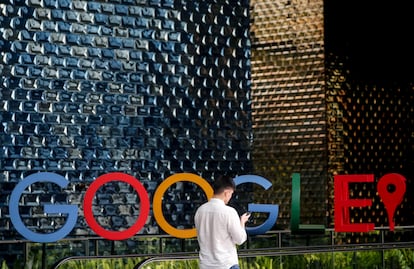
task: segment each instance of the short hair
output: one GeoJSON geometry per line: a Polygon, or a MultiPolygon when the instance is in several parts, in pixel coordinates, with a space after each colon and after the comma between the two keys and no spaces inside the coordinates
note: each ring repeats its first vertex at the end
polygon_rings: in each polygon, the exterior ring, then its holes
{"type": "Polygon", "coordinates": [[[217,176],[212,185],[214,193],[215,194],[219,194],[223,192],[224,190],[229,189],[235,190],[236,188],[235,182],[234,181],[232,177],[228,175],[220,175],[218,176],[217,176]]]}

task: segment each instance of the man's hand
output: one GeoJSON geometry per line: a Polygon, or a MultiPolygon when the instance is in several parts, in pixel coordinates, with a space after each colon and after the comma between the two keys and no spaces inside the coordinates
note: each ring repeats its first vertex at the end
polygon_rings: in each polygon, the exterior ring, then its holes
{"type": "Polygon", "coordinates": [[[244,227],[246,222],[248,221],[250,216],[251,216],[251,213],[249,212],[244,213],[242,216],[241,214],[240,221],[242,226],[244,227]]]}

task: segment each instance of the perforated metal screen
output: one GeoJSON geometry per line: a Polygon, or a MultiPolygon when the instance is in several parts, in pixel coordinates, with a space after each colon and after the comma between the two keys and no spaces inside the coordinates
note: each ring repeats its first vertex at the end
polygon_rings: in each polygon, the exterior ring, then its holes
{"type": "Polygon", "coordinates": [[[290,219],[291,187],[291,173],[300,173],[302,181],[301,203],[304,222],[325,223],[327,173],[327,145],[325,81],[324,67],[325,63],[323,12],[323,1],[251,1],[253,21],[251,29],[252,41],[252,111],[254,143],[252,157],[256,173],[271,179],[274,185],[270,191],[257,193],[258,197],[268,203],[280,204],[281,213],[277,222],[280,227],[288,227],[290,219]]]}
{"type": "MultiPolygon", "coordinates": [[[[167,176],[181,172],[193,172],[209,180],[219,171],[241,174],[254,173],[265,177],[273,183],[272,190],[255,192],[254,202],[281,205],[277,226],[285,228],[289,226],[291,173],[300,172],[302,181],[302,222],[333,224],[333,178],[334,174],[374,173],[377,180],[387,172],[397,172],[407,177],[408,193],[412,189],[413,163],[413,84],[411,76],[396,76],[386,81],[374,70],[386,70],[372,67],[372,58],[361,67],[357,59],[365,56],[349,51],[349,46],[362,41],[345,31],[337,22],[344,19],[340,8],[328,9],[324,1],[183,1],[129,0],[92,1],[48,0],[9,0],[0,3],[1,134],[0,169],[0,231],[2,238],[20,238],[9,219],[8,200],[13,189],[23,178],[35,172],[45,171],[58,173],[70,181],[69,187],[63,191],[47,184],[32,186],[24,195],[21,213],[26,225],[36,231],[51,232],[62,225],[64,218],[49,218],[42,215],[41,205],[46,202],[82,204],[83,194],[90,183],[100,175],[112,171],[123,172],[137,177],[151,194],[167,176]],[[369,77],[365,77],[365,67],[371,67],[369,77]]],[[[97,196],[95,214],[104,227],[120,227],[130,225],[139,213],[139,202],[128,185],[121,184],[107,185],[97,196]]],[[[196,185],[176,185],[165,195],[166,218],[179,228],[191,226],[191,215],[203,198],[196,185]],[[179,214],[170,214],[172,208],[179,214]]],[[[375,184],[353,186],[353,197],[373,198],[373,207],[355,211],[351,221],[372,221],[378,226],[387,225],[384,207],[375,192],[375,184]]],[[[412,224],[412,201],[408,194],[396,213],[396,225],[412,224]]],[[[91,234],[82,216],[72,234],[91,234]]],[[[162,233],[150,217],[142,233],[162,233]]],[[[408,46],[394,46],[399,58],[409,57],[408,46]]],[[[386,44],[399,44],[398,36],[391,36],[397,41],[386,44]]],[[[395,67],[387,70],[403,70],[392,61],[395,67]]]]}

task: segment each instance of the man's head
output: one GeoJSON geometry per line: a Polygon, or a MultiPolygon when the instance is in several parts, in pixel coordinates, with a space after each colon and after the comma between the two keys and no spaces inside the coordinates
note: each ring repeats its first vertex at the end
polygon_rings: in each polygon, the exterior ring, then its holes
{"type": "Polygon", "coordinates": [[[234,191],[235,191],[236,187],[235,183],[232,177],[231,177],[227,175],[219,175],[214,181],[212,185],[214,193],[214,196],[221,199],[227,204],[231,198],[234,191]]]}

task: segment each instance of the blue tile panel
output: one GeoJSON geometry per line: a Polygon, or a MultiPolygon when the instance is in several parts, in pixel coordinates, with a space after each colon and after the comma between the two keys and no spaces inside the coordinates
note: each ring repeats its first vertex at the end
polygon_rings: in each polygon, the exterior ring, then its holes
{"type": "MultiPolygon", "coordinates": [[[[5,238],[20,238],[9,219],[8,199],[15,185],[30,174],[43,171],[59,173],[70,181],[69,187],[63,190],[47,183],[32,185],[22,196],[20,209],[24,223],[36,232],[50,232],[60,228],[66,217],[44,216],[42,206],[47,203],[69,203],[78,205],[80,210],[78,221],[72,235],[94,235],[83,218],[82,201],[88,185],[100,175],[114,171],[127,173],[138,178],[152,195],[158,184],[170,175],[182,172],[195,173],[209,180],[219,170],[240,175],[251,172],[250,148],[251,136],[249,10],[248,1],[146,1],[125,0],[113,1],[30,0],[11,0],[0,3],[0,70],[1,76],[0,91],[0,170],[0,237],[5,238]]],[[[139,213],[139,198],[132,188],[119,181],[102,187],[96,195],[93,210],[97,220],[106,229],[118,229],[128,227],[136,220],[139,213]]],[[[203,199],[200,188],[189,183],[169,189],[165,196],[166,218],[176,227],[191,227],[195,208],[203,199]]],[[[141,233],[162,233],[151,216],[141,233]]]]}

